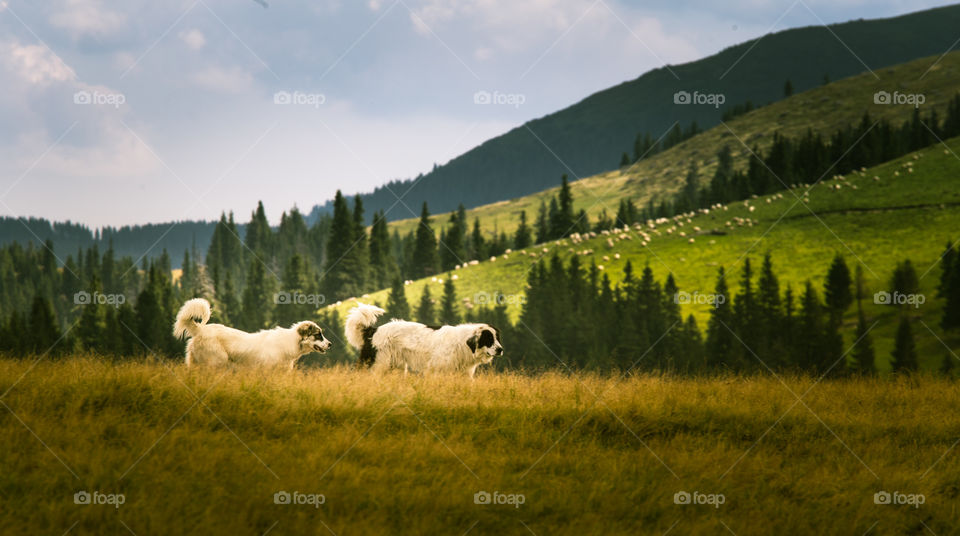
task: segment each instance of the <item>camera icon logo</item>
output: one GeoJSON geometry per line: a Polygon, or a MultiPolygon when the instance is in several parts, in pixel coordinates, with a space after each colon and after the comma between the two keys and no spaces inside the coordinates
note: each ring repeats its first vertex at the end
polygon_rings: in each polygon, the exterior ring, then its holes
{"type": "Polygon", "coordinates": [[[674,104],[691,104],[691,93],[682,90],[674,93],[673,98],[674,104]]]}
{"type": "Polygon", "coordinates": [[[85,90],[77,91],[73,96],[73,102],[76,104],[89,104],[92,102],[92,98],[91,93],[85,90]]]}
{"type": "Polygon", "coordinates": [[[874,503],[880,505],[886,505],[891,504],[891,494],[886,491],[881,491],[874,494],[874,503]]]}
{"type": "Polygon", "coordinates": [[[880,90],[874,94],[874,104],[891,104],[891,95],[889,92],[880,90]]]}
{"type": "Polygon", "coordinates": [[[675,493],[673,499],[674,503],[678,505],[687,505],[691,503],[691,496],[689,492],[684,491],[680,491],[675,493]]]}
{"type": "Polygon", "coordinates": [[[874,303],[878,305],[888,305],[892,303],[892,298],[890,293],[886,291],[878,291],[874,296],[874,303]]]}
{"type": "Polygon", "coordinates": [[[274,104],[283,104],[281,105],[291,104],[292,98],[290,92],[286,91],[279,91],[274,94],[273,99],[274,104]]]}
{"type": "Polygon", "coordinates": [[[86,491],[79,491],[74,494],[73,498],[75,504],[80,505],[87,505],[91,504],[91,495],[86,491]]]}
{"type": "Polygon", "coordinates": [[[687,304],[691,304],[691,296],[688,292],[684,291],[678,291],[674,297],[674,302],[679,305],[687,304]]]}
{"type": "Polygon", "coordinates": [[[92,303],[92,299],[90,293],[86,291],[79,291],[74,294],[74,303],[77,305],[87,305],[92,303]]]}
{"type": "Polygon", "coordinates": [[[274,294],[274,303],[280,305],[285,305],[291,303],[291,294],[285,291],[281,291],[274,294]]]}
{"type": "Polygon", "coordinates": [[[279,491],[274,494],[273,499],[275,504],[282,504],[286,505],[291,503],[291,496],[289,492],[285,491],[279,491]]]}
{"type": "Polygon", "coordinates": [[[486,505],[491,504],[491,493],[484,491],[479,491],[474,494],[474,503],[480,505],[486,505]]]}
{"type": "Polygon", "coordinates": [[[483,90],[481,90],[474,93],[473,98],[474,104],[484,105],[492,103],[492,98],[490,92],[483,90]]]}

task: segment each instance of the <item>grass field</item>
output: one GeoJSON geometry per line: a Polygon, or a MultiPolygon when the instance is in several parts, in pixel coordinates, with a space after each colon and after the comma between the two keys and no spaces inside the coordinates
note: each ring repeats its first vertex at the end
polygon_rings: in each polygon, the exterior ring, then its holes
{"type": "MultiPolygon", "coordinates": [[[[672,272],[681,290],[691,293],[712,293],[715,287],[718,267],[725,266],[732,293],[739,292],[740,269],[746,256],[752,258],[756,275],[763,255],[769,251],[783,291],[789,284],[797,293],[808,278],[821,290],[830,261],[837,252],[843,255],[852,271],[859,264],[864,272],[868,323],[879,322],[872,333],[877,353],[878,368],[885,371],[898,319],[897,308],[873,304],[873,294],[886,289],[895,264],[909,258],[916,268],[926,302],[911,314],[924,323],[914,330],[923,368],[936,369],[950,353],[945,347],[959,348],[960,340],[938,329],[943,302],[935,296],[940,274],[939,259],[947,242],[960,240],[960,137],[934,146],[838,180],[831,177],[811,188],[804,186],[775,195],[729,205],[725,210],[717,210],[675,223],[657,226],[658,234],[648,230],[651,240],[644,246],[639,233],[631,230],[624,241],[614,237],[612,248],[603,235],[576,245],[569,240],[555,241],[449,273],[416,281],[406,287],[407,300],[415,305],[427,285],[435,299],[442,295],[442,280],[455,274],[458,296],[476,303],[499,292],[509,297],[523,296],[528,273],[535,263],[556,253],[566,261],[586,249],[591,253],[579,256],[582,264],[601,264],[614,283],[620,280],[625,263],[630,260],[637,270],[648,264],[661,283],[672,272]],[[738,218],[747,223],[726,225],[738,218]]],[[[706,327],[710,305],[683,305],[684,314],[695,314],[702,330],[706,327]]],[[[850,308],[844,322],[847,345],[853,344],[857,310],[850,308]]],[[[380,290],[360,299],[386,304],[387,290],[380,290]]],[[[522,299],[507,299],[513,319],[519,317],[522,299]]],[[[343,315],[355,302],[350,300],[338,305],[343,315]]]]}
{"type": "Polygon", "coordinates": [[[957,534],[959,525],[960,459],[956,445],[960,432],[960,394],[955,383],[932,377],[818,381],[805,377],[729,377],[689,379],[650,376],[482,375],[475,379],[388,376],[381,378],[341,368],[296,372],[188,370],[176,363],[114,363],[75,357],[59,362],[0,359],[0,534],[48,534],[592,534],[957,534]],[[275,504],[275,492],[300,493],[298,500],[323,504],[275,504]],[[900,499],[924,504],[876,504],[874,494],[885,491],[900,499]],[[475,493],[485,492],[517,504],[475,504],[475,493]],[[75,504],[74,494],[85,491],[103,501],[123,504],[75,504]],[[717,504],[674,504],[679,492],[717,504]]]}

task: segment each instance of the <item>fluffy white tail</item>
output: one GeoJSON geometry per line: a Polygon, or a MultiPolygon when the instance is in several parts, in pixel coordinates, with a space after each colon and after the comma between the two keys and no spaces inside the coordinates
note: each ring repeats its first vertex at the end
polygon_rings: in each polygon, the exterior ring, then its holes
{"type": "Polygon", "coordinates": [[[195,298],[184,303],[177,315],[174,325],[173,334],[178,340],[183,338],[186,333],[190,337],[195,337],[200,332],[200,328],[209,321],[211,313],[211,308],[209,302],[202,298],[195,298]]]}
{"type": "Polygon", "coordinates": [[[359,351],[364,345],[364,330],[375,325],[379,317],[386,311],[376,306],[360,303],[358,305],[349,311],[345,323],[345,336],[349,344],[359,351]]]}

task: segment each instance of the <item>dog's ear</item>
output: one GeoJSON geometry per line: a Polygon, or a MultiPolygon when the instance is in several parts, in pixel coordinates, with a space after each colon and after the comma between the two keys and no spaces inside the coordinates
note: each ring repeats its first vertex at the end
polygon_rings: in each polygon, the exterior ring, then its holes
{"type": "Polygon", "coordinates": [[[502,345],[501,330],[494,326],[490,326],[494,329],[496,341],[500,342],[502,345]]]}
{"type": "Polygon", "coordinates": [[[467,339],[466,343],[471,352],[476,352],[478,345],[478,336],[475,334],[468,339],[467,339]]]}
{"type": "Polygon", "coordinates": [[[303,322],[298,326],[297,331],[301,338],[308,338],[308,337],[320,334],[321,332],[320,328],[315,323],[307,321],[308,322],[303,322]]]}
{"type": "Polygon", "coordinates": [[[493,347],[495,343],[495,337],[494,332],[486,328],[482,328],[479,339],[477,343],[479,347],[493,347]]]}

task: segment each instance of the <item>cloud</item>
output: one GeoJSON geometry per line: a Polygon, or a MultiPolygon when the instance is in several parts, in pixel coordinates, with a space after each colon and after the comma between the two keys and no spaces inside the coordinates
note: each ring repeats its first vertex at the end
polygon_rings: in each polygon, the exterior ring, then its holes
{"type": "Polygon", "coordinates": [[[66,0],[53,14],[50,18],[51,24],[56,27],[67,30],[75,37],[88,36],[98,37],[110,34],[124,28],[127,20],[126,15],[110,10],[103,6],[101,0],[66,0]]]}
{"type": "Polygon", "coordinates": [[[206,42],[204,34],[199,30],[195,28],[187,30],[182,30],[177,36],[190,48],[194,50],[200,50],[205,46],[206,42]]]}
{"type": "Polygon", "coordinates": [[[200,87],[211,91],[225,93],[242,93],[252,88],[253,76],[250,72],[237,67],[228,68],[218,67],[208,67],[192,75],[191,79],[193,83],[200,87]]]}
{"type": "Polygon", "coordinates": [[[21,81],[34,85],[48,85],[54,82],[72,80],[76,78],[74,71],[58,56],[42,45],[23,45],[14,40],[0,43],[0,61],[7,69],[11,73],[21,81]]]}

